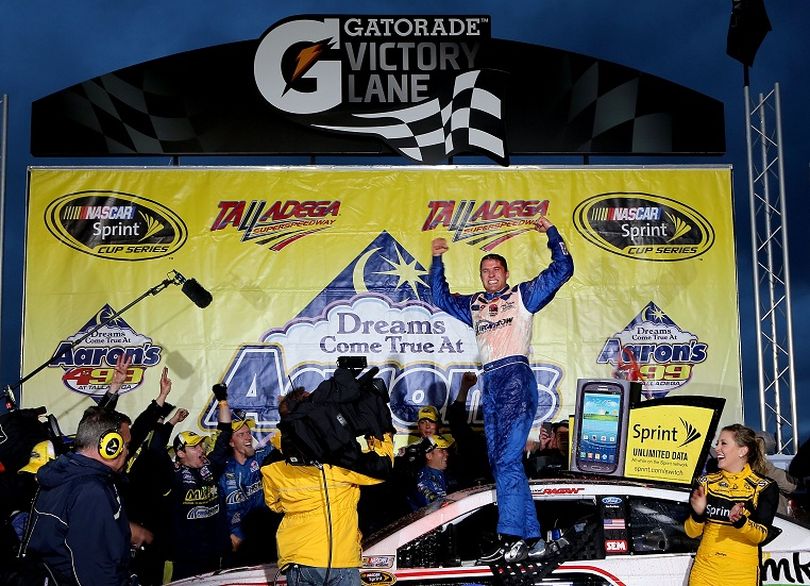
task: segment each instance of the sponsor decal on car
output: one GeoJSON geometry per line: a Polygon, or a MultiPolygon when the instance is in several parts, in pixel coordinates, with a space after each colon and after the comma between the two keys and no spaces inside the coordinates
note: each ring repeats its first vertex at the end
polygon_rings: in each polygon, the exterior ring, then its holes
{"type": "Polygon", "coordinates": [[[586,489],[583,487],[532,487],[532,491],[534,494],[547,495],[567,495],[578,494],[586,489]]]}
{"type": "Polygon", "coordinates": [[[605,540],[605,549],[607,553],[628,553],[628,544],[626,540],[605,540]]]}
{"type": "Polygon", "coordinates": [[[382,571],[361,571],[360,576],[362,585],[373,585],[377,586],[382,585],[390,585],[396,583],[397,579],[393,573],[382,571]]]}
{"type": "Polygon", "coordinates": [[[778,585],[793,584],[805,584],[810,577],[810,552],[804,551],[799,551],[790,553],[770,554],[764,553],[761,565],[762,584],[778,585]]]}
{"type": "Polygon", "coordinates": [[[394,555],[378,555],[376,556],[362,556],[362,568],[389,568],[393,567],[394,555]]]}

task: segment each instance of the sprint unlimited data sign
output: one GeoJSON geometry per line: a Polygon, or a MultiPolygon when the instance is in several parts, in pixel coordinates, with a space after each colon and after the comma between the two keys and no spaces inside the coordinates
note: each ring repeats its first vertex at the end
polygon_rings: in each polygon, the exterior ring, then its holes
{"type": "MultiPolygon", "coordinates": [[[[738,314],[736,296],[730,169],[506,168],[315,168],[31,169],[25,296],[23,374],[51,359],[49,366],[24,385],[24,405],[47,405],[66,431],[73,431],[83,409],[106,390],[116,358],[125,352],[134,359],[118,406],[134,416],[157,395],[160,372],[166,366],[174,386],[169,401],[192,411],[185,425],[202,431],[216,425],[210,386],[216,381],[228,382],[230,404],[254,416],[262,433],[275,428],[278,398],[293,385],[312,388],[332,374],[338,355],[365,355],[388,385],[395,424],[404,432],[413,427],[419,406],[431,404],[443,411],[454,398],[463,372],[481,369],[472,330],[433,306],[428,280],[431,239],[444,236],[451,244],[445,259],[451,290],[466,294],[480,290],[479,259],[488,252],[507,257],[512,285],[535,277],[551,260],[546,237],[533,230],[533,221],[546,214],[559,228],[575,261],[575,275],[534,319],[532,363],[539,399],[536,423],[573,414],[577,378],[609,378],[621,366],[632,361],[644,379],[644,397],[703,395],[727,399],[724,417],[728,423],[741,418],[738,314]],[[213,303],[201,310],[176,286],[178,274],[195,279],[213,295],[213,303]],[[143,298],[118,317],[111,316],[145,294],[143,298]]],[[[473,420],[480,423],[480,383],[468,396],[473,420]]]]}
{"type": "Polygon", "coordinates": [[[723,409],[723,399],[718,397],[685,397],[671,396],[643,403],[630,409],[624,465],[624,475],[631,478],[664,481],[690,485],[704,465],[723,409]]]}

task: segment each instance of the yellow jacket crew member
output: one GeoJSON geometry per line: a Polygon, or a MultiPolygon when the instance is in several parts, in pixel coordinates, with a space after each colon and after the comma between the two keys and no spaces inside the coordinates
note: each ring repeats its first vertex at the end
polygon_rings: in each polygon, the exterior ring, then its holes
{"type": "MultiPolygon", "coordinates": [[[[329,465],[292,465],[282,459],[262,467],[264,497],[267,505],[272,511],[285,514],[277,531],[278,567],[285,568],[288,586],[320,585],[345,586],[360,586],[359,568],[362,564],[361,551],[361,533],[358,527],[357,507],[360,496],[360,486],[378,484],[381,480],[337,466],[329,465]]],[[[393,464],[393,445],[391,433],[386,433],[382,442],[370,436],[368,441],[370,452],[381,458],[388,458],[393,464]]],[[[283,400],[279,407],[280,414],[286,410],[283,400]]]]}
{"type": "Polygon", "coordinates": [[[757,444],[754,431],[738,423],[722,429],[716,445],[718,472],[701,477],[690,499],[692,511],[684,526],[687,535],[694,538],[702,536],[689,579],[689,586],[752,586],[760,584],[760,568],[761,544],[767,539],[778,504],[778,485],[763,474],[765,458],[757,444]]]}

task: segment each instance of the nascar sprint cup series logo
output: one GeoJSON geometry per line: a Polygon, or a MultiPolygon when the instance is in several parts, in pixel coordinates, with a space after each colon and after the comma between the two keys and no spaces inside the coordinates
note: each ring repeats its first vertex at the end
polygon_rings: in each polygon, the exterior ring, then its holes
{"type": "Polygon", "coordinates": [[[187,230],[183,221],[168,208],[147,198],[122,192],[90,190],[66,194],[51,202],[45,212],[45,222],[48,229],[56,238],[71,248],[97,257],[115,260],[133,261],[153,259],[172,254],[183,246],[187,238],[187,230]]]}
{"type": "Polygon", "coordinates": [[[266,101],[294,121],[309,127],[338,133],[377,136],[395,151],[418,162],[437,163],[458,152],[479,151],[502,163],[507,159],[501,92],[505,73],[477,66],[477,61],[482,45],[490,40],[490,20],[488,16],[312,16],[292,18],[274,25],[261,39],[254,61],[254,78],[259,91],[266,101]]]}
{"type": "Polygon", "coordinates": [[[687,205],[663,196],[643,193],[628,193],[617,192],[597,195],[580,203],[574,211],[575,226],[585,239],[603,250],[629,258],[654,261],[677,261],[697,257],[711,248],[715,239],[714,229],[702,215],[687,205]]]}

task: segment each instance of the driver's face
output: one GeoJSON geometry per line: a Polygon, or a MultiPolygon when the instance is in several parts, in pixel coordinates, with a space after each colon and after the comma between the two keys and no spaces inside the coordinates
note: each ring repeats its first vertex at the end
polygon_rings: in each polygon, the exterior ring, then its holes
{"type": "Polygon", "coordinates": [[[480,273],[481,281],[486,291],[490,293],[494,293],[499,291],[505,287],[509,276],[509,272],[505,270],[500,261],[492,259],[486,259],[481,264],[480,273]]]}

